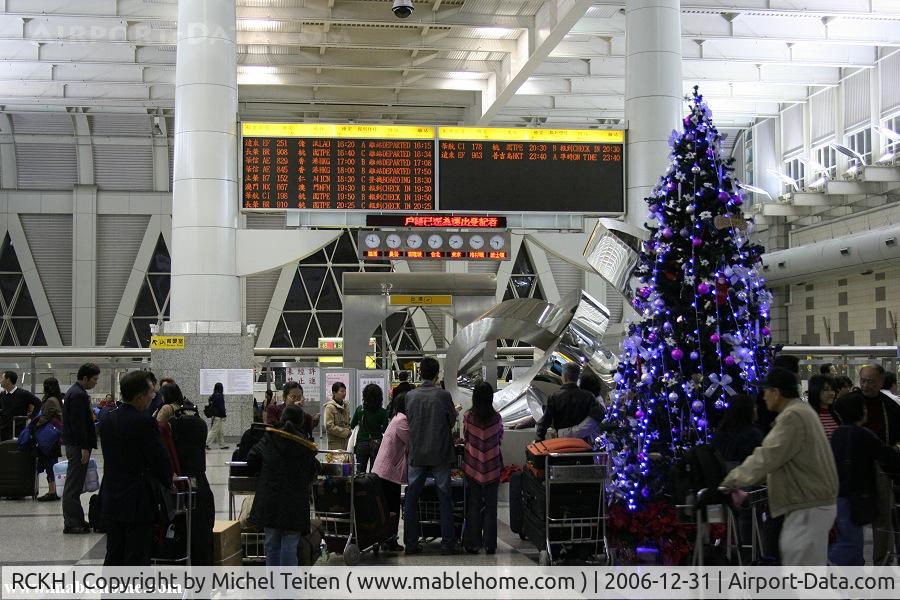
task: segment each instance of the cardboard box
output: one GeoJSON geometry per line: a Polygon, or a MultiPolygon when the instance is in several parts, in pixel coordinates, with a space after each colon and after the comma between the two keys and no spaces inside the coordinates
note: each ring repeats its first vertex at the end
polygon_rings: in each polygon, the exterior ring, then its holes
{"type": "Polygon", "coordinates": [[[239,521],[225,520],[216,520],[214,524],[213,533],[213,560],[216,565],[240,565],[242,556],[241,526],[239,521]],[[237,562],[233,563],[236,557],[237,562]]]}

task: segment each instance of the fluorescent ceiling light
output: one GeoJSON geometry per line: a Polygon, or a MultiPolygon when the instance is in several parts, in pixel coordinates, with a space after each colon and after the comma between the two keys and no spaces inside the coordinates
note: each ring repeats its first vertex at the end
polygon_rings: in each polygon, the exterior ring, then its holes
{"type": "Polygon", "coordinates": [[[475,34],[479,36],[490,37],[505,36],[516,31],[516,30],[503,27],[477,27],[475,30],[475,34]]]}
{"type": "Polygon", "coordinates": [[[251,31],[267,31],[273,29],[279,25],[279,21],[256,19],[243,19],[238,20],[238,24],[241,29],[251,31]]]}

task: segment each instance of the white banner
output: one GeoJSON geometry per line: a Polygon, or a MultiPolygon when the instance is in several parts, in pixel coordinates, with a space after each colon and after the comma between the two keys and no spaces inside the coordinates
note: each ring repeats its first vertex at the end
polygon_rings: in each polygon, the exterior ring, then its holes
{"type": "Polygon", "coordinates": [[[199,375],[200,395],[209,395],[213,393],[215,383],[222,383],[224,395],[253,395],[253,387],[254,373],[253,369],[201,369],[199,375]]]}
{"type": "Polygon", "coordinates": [[[287,381],[294,381],[300,384],[304,393],[304,397],[307,402],[320,402],[320,384],[319,379],[321,370],[317,367],[287,367],[285,377],[287,381]]]}
{"type": "Polygon", "coordinates": [[[163,567],[143,568],[55,565],[2,566],[2,599],[67,598],[161,598],[385,598],[399,599],[442,598],[542,598],[558,600],[569,598],[751,598],[755,600],[791,598],[855,598],[894,599],[900,597],[900,567],[789,567],[728,567],[554,567],[493,565],[448,567],[391,566],[286,568],[247,567],[193,568],[163,567]]]}

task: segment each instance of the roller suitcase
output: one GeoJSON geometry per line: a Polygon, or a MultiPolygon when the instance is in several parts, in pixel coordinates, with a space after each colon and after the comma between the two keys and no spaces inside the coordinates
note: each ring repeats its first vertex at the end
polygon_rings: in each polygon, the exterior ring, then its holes
{"type": "Polygon", "coordinates": [[[525,537],[522,528],[523,511],[522,494],[522,484],[523,472],[515,472],[510,475],[509,484],[509,522],[510,530],[514,533],[520,534],[520,537],[525,537]]]}
{"type": "Polygon", "coordinates": [[[19,449],[15,440],[0,441],[0,497],[11,497],[15,498],[28,497],[36,498],[38,494],[38,482],[36,464],[36,457],[29,451],[23,451],[19,449]]]}
{"type": "MultiPolygon", "coordinates": [[[[550,506],[550,518],[557,519],[565,518],[594,517],[598,516],[603,483],[599,482],[593,483],[580,482],[576,483],[553,484],[550,506]]],[[[544,481],[538,479],[529,473],[525,473],[522,478],[522,494],[523,512],[530,513],[543,522],[546,511],[546,489],[544,481]]]]}
{"type": "Polygon", "coordinates": [[[374,544],[386,541],[393,536],[392,525],[386,500],[383,491],[380,478],[372,472],[356,476],[354,483],[355,500],[354,504],[356,525],[358,538],[357,543],[362,550],[374,544]]]}
{"type": "Polygon", "coordinates": [[[100,495],[98,493],[92,495],[89,500],[88,522],[91,529],[96,533],[101,533],[105,531],[102,519],[102,509],[100,495]]]}
{"type": "MultiPolygon", "coordinates": [[[[543,441],[535,442],[526,447],[526,470],[541,481],[544,477],[544,472],[547,456],[552,453],[588,453],[593,452],[593,447],[584,440],[576,438],[557,438],[543,441]]],[[[575,456],[570,458],[558,457],[554,458],[554,464],[590,464],[594,457],[582,456],[575,456]]]]}

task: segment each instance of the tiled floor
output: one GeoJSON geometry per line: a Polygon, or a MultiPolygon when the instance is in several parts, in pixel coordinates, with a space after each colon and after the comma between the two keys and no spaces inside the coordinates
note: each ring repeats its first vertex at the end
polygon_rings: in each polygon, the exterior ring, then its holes
{"type": "MultiPolygon", "coordinates": [[[[105,538],[104,534],[62,535],[63,524],[61,502],[41,503],[28,498],[20,500],[0,500],[0,526],[3,542],[0,546],[0,564],[9,565],[40,564],[101,564],[105,553],[105,538]]],[[[364,554],[361,564],[410,565],[532,565],[537,563],[537,550],[508,529],[508,505],[500,504],[499,511],[498,551],[494,556],[461,554],[448,557],[440,555],[437,542],[427,546],[425,553],[407,558],[402,554],[383,553],[377,558],[364,554]]],[[[227,467],[225,463],[231,456],[231,449],[208,451],[207,474],[214,493],[218,519],[228,519],[227,467]]],[[[102,475],[103,462],[101,451],[93,454],[102,475]]],[[[86,515],[90,494],[83,494],[81,498],[86,515]]],[[[39,494],[47,492],[47,481],[42,476],[39,494]]],[[[332,555],[332,564],[344,564],[341,557],[332,555]]]]}

